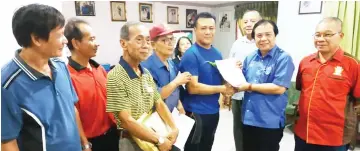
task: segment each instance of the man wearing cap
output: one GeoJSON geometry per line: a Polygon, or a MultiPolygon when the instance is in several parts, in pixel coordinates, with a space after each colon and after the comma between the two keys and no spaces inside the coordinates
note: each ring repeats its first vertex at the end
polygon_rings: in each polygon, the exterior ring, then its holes
{"type": "Polygon", "coordinates": [[[123,50],[123,55],[120,59],[120,62],[109,72],[107,82],[107,112],[111,112],[114,113],[118,129],[120,129],[120,133],[119,150],[124,151],[141,151],[141,149],[130,136],[133,136],[142,140],[156,144],[160,151],[169,151],[175,142],[178,134],[178,130],[175,125],[170,113],[165,103],[163,102],[159,93],[156,89],[156,85],[149,71],[143,67],[140,63],[148,58],[151,47],[150,46],[149,30],[141,23],[137,22],[128,22],[121,28],[120,39],[120,43],[123,50]],[[164,121],[171,129],[170,134],[166,137],[161,136],[152,130],[137,122],[142,114],[148,112],[152,109],[157,112],[164,121]]]}
{"type": "Polygon", "coordinates": [[[142,64],[145,68],[149,70],[157,86],[157,90],[160,92],[161,98],[165,101],[171,113],[175,107],[181,112],[179,113],[185,114],[185,111],[179,99],[180,92],[179,87],[180,86],[187,83],[191,78],[191,74],[188,72],[178,74],[178,70],[171,59],[168,58],[173,54],[174,40],[173,31],[168,29],[162,24],[153,27],[150,31],[150,39],[152,42],[152,46],[155,52],[145,61],[142,64]]]}

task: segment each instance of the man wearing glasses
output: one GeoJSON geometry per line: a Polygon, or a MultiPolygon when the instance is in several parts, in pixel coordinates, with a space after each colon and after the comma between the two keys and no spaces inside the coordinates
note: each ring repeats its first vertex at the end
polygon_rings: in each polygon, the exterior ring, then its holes
{"type": "Polygon", "coordinates": [[[149,70],[157,86],[157,89],[160,93],[161,97],[165,102],[171,113],[175,107],[181,112],[179,113],[185,114],[185,111],[179,99],[180,97],[180,91],[179,87],[189,82],[191,78],[191,74],[189,72],[185,72],[180,74],[177,73],[179,72],[170,58],[174,51],[174,40],[173,31],[166,28],[163,24],[159,24],[154,26],[150,31],[150,39],[152,42],[152,46],[155,52],[145,61],[142,64],[145,68],[149,70]]]}
{"type": "Polygon", "coordinates": [[[109,72],[107,82],[107,112],[111,112],[114,113],[118,129],[120,129],[120,133],[119,150],[124,151],[141,151],[141,149],[130,136],[134,136],[142,140],[156,144],[160,151],[166,151],[170,150],[176,139],[178,134],[178,130],[175,125],[166,104],[163,102],[159,93],[156,89],[156,85],[149,71],[139,64],[148,58],[151,47],[150,46],[149,30],[141,23],[137,22],[128,22],[121,28],[120,39],[120,44],[123,49],[123,56],[120,58],[120,62],[109,72]],[[171,129],[172,131],[167,137],[163,137],[146,127],[136,121],[142,114],[151,110],[154,109],[171,129]]]}
{"type": "Polygon", "coordinates": [[[342,32],[342,21],[334,17],[324,19],[317,25],[314,37],[314,42],[317,52],[304,58],[300,63],[296,81],[296,88],[301,91],[299,102],[299,118],[296,123],[295,128],[295,151],[346,151],[354,134],[356,126],[356,115],[354,105],[360,98],[360,69],[359,62],[352,56],[342,50],[339,45],[344,35],[342,32]]]}

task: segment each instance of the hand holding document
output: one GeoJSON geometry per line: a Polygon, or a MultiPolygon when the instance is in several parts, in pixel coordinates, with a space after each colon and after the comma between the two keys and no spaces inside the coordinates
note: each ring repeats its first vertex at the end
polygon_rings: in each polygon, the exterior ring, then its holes
{"type": "Polygon", "coordinates": [[[237,87],[244,83],[246,83],[246,80],[242,72],[242,71],[237,64],[237,62],[235,59],[231,58],[227,59],[221,60],[216,60],[215,62],[218,69],[221,74],[225,80],[226,81],[234,87],[237,87]]]}

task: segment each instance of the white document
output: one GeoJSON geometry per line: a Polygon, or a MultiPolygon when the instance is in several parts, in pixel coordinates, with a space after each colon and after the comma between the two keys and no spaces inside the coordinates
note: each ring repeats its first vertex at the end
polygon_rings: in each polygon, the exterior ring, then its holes
{"type": "Polygon", "coordinates": [[[237,87],[246,82],[246,80],[240,68],[236,66],[236,60],[232,58],[228,58],[230,59],[218,60],[215,61],[215,62],[218,69],[221,74],[225,80],[226,81],[230,84],[235,87],[237,87]]]}
{"type": "MultiPolygon", "coordinates": [[[[142,124],[146,125],[146,127],[150,128],[156,132],[158,134],[163,137],[167,137],[169,133],[171,130],[171,128],[167,125],[165,123],[161,118],[157,112],[153,112],[150,117],[149,116],[145,123],[142,124]]],[[[142,118],[146,118],[144,117],[141,117],[138,119],[142,118]]]]}
{"type": "Polygon", "coordinates": [[[175,107],[172,113],[172,114],[172,115],[176,125],[179,130],[179,132],[178,137],[174,145],[179,148],[179,149],[184,150],[184,147],[190,133],[192,129],[195,122],[194,120],[187,116],[183,114],[180,115],[178,110],[175,107]]]}

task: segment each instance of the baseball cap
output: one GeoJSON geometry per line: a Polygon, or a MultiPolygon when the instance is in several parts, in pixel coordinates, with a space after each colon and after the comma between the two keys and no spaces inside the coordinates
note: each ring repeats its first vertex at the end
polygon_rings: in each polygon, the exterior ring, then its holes
{"type": "Polygon", "coordinates": [[[171,30],[167,28],[162,24],[157,25],[153,26],[150,30],[150,40],[152,40],[157,37],[160,36],[161,36],[173,33],[174,31],[175,30],[171,30]]]}

